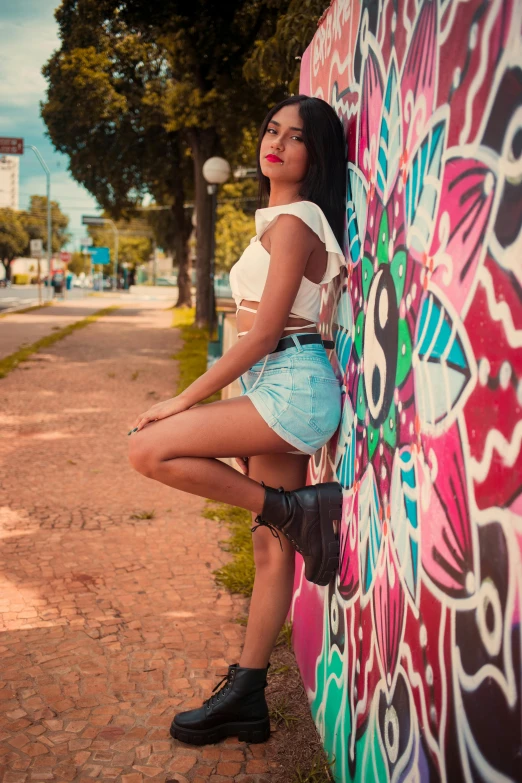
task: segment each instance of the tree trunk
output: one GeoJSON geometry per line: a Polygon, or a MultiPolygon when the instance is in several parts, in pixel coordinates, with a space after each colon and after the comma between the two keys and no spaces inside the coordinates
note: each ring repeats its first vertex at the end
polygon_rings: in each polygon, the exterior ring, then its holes
{"type": "Polygon", "coordinates": [[[192,306],[191,285],[191,264],[188,243],[192,228],[191,221],[190,212],[184,208],[184,193],[182,192],[180,198],[177,194],[172,209],[174,221],[177,228],[175,236],[174,247],[176,259],[178,266],[178,275],[177,279],[178,291],[178,299],[175,307],[192,306]]]}
{"type": "Polygon", "coordinates": [[[5,271],[5,277],[6,281],[11,281],[11,260],[7,259],[2,259],[2,263],[4,267],[5,271]]]}
{"type": "Polygon", "coordinates": [[[204,162],[210,157],[216,154],[218,139],[215,129],[193,129],[189,132],[188,136],[194,162],[195,200],[197,218],[196,235],[196,325],[200,327],[209,326],[210,316],[210,266],[212,215],[211,209],[212,201],[207,191],[207,183],[203,176],[202,169],[204,162]]]}

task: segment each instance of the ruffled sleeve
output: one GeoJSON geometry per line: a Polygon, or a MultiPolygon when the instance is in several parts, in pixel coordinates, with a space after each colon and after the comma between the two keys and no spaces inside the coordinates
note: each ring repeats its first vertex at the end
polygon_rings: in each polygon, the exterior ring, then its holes
{"type": "Polygon", "coordinates": [[[255,213],[256,235],[259,240],[266,229],[282,214],[290,214],[298,217],[314,231],[325,245],[328,254],[327,267],[321,283],[328,283],[339,274],[341,267],[345,265],[345,257],[330,226],[326,217],[318,205],[309,201],[302,201],[284,205],[259,209],[255,213]]]}

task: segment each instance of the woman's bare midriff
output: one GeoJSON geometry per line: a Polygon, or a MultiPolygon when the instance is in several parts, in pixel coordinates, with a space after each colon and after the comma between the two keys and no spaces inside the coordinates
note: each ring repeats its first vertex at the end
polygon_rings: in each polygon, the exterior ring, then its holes
{"type": "MultiPolygon", "coordinates": [[[[310,333],[318,333],[315,324],[311,323],[305,319],[294,317],[289,317],[286,326],[296,327],[301,325],[303,329],[292,329],[288,331],[283,331],[281,337],[293,334],[298,334],[303,332],[310,333]]],[[[236,318],[237,332],[247,332],[252,328],[257,314],[248,312],[243,310],[238,310],[236,318]]],[[[257,310],[259,302],[247,300],[242,300],[241,305],[257,310]]]]}

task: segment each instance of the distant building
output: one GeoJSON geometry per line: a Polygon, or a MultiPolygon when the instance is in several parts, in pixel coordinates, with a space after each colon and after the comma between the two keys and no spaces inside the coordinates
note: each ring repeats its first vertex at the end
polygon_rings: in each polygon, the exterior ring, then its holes
{"type": "Polygon", "coordinates": [[[8,207],[15,210],[19,210],[19,156],[7,155],[0,157],[0,208],[8,207]]]}
{"type": "MultiPolygon", "coordinates": [[[[16,275],[29,275],[29,281],[36,280],[37,272],[37,260],[33,258],[20,257],[15,259],[11,263],[11,279],[16,275]]],[[[40,259],[40,273],[43,278],[48,274],[48,264],[46,256],[40,259]]],[[[58,258],[52,258],[52,267],[53,271],[63,266],[58,258]]],[[[0,263],[0,280],[5,279],[5,269],[2,263],[0,263]]]]}

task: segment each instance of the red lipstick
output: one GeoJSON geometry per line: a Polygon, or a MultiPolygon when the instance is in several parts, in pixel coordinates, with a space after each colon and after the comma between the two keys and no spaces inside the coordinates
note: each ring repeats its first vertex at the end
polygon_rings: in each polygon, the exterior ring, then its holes
{"type": "Polygon", "coordinates": [[[270,162],[278,163],[282,163],[283,162],[278,156],[273,154],[270,154],[266,156],[266,160],[270,162]]]}

